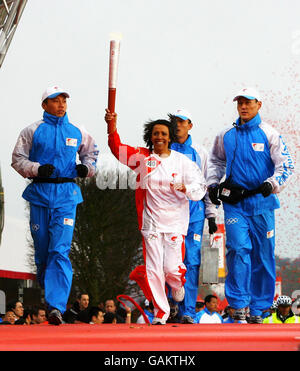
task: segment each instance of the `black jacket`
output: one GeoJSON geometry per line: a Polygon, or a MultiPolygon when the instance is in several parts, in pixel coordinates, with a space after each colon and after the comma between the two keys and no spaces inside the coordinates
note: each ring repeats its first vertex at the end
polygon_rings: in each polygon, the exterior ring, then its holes
{"type": "Polygon", "coordinates": [[[86,322],[84,323],[89,323],[89,308],[87,308],[81,311],[79,305],[80,304],[76,301],[71,308],[66,311],[63,315],[63,321],[70,324],[74,323],[75,321],[86,322]]]}

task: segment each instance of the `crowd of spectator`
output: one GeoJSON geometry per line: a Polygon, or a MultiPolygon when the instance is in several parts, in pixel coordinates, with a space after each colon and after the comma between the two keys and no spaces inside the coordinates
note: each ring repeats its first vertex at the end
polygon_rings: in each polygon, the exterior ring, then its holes
{"type": "MultiPolygon", "coordinates": [[[[78,324],[82,323],[91,324],[120,323],[131,323],[131,308],[125,305],[125,307],[117,306],[115,299],[109,299],[102,303],[96,306],[91,306],[89,296],[87,293],[80,293],[73,304],[68,306],[68,308],[63,315],[63,323],[68,324],[78,324]]],[[[6,304],[6,311],[4,315],[0,315],[0,324],[5,325],[23,325],[44,324],[48,324],[48,311],[46,306],[42,304],[35,306],[29,306],[25,309],[21,300],[14,300],[6,304]]]]}
{"type": "MultiPolygon", "coordinates": [[[[110,323],[114,324],[127,323],[127,324],[134,323],[141,324],[145,323],[144,317],[138,310],[133,310],[134,318],[132,321],[132,311],[130,307],[124,304],[124,306],[117,305],[115,300],[111,298],[96,306],[91,306],[88,293],[80,293],[74,303],[70,305],[63,315],[63,323],[68,324],[103,324],[110,323]]],[[[48,324],[47,318],[48,314],[46,306],[41,305],[24,308],[23,303],[18,299],[7,304],[6,309],[6,313],[0,317],[0,325],[43,325],[48,324]]],[[[196,313],[195,324],[248,323],[248,318],[244,321],[239,321],[234,319],[234,309],[228,305],[224,310],[219,310],[218,305],[218,298],[214,295],[207,295],[204,300],[198,300],[196,303],[196,313]]],[[[288,296],[283,295],[278,297],[273,303],[271,307],[264,312],[264,319],[263,323],[300,323],[300,303],[293,306],[292,299],[288,296]]],[[[178,304],[169,299],[171,311],[167,323],[180,323],[181,319],[179,315],[178,304]]],[[[142,304],[143,310],[151,324],[154,317],[153,312],[153,304],[146,299],[142,304]]]]}

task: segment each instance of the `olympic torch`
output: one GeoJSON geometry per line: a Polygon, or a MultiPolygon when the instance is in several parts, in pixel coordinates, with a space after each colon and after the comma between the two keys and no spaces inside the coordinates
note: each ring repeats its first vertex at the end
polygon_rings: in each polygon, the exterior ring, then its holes
{"type": "MultiPolygon", "coordinates": [[[[108,95],[108,108],[112,114],[115,112],[116,90],[117,79],[119,59],[120,49],[120,42],[123,36],[119,33],[111,33],[110,36],[110,44],[109,67],[109,72],[108,95]]],[[[107,129],[109,134],[112,130],[116,123],[111,122],[113,123],[109,124],[107,129]]]]}

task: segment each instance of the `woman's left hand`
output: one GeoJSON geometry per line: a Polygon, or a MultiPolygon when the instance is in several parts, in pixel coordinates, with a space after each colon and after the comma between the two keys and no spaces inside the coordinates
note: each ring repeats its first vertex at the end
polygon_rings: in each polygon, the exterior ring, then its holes
{"type": "Polygon", "coordinates": [[[170,183],[170,187],[175,190],[179,191],[183,193],[186,193],[186,188],[184,184],[182,183],[170,183]]]}

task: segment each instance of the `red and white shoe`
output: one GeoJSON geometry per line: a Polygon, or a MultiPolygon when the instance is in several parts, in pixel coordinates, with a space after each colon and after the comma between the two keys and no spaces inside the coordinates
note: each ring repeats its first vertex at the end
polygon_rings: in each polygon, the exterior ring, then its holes
{"type": "Polygon", "coordinates": [[[160,318],[154,317],[153,322],[152,320],[152,325],[165,325],[166,323],[166,321],[160,318]]]}

